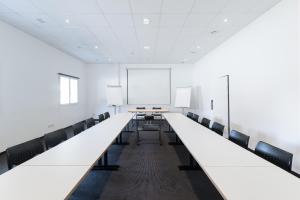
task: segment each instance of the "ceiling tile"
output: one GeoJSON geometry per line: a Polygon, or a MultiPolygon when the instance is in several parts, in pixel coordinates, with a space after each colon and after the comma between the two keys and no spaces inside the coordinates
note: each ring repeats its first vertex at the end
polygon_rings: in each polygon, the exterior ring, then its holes
{"type": "Polygon", "coordinates": [[[214,14],[190,14],[187,19],[185,25],[186,28],[204,29],[204,28],[208,27],[208,25],[212,23],[213,19],[217,16],[214,14]]]}
{"type": "Polygon", "coordinates": [[[124,14],[128,14],[131,13],[131,9],[128,0],[98,0],[98,4],[99,4],[101,8],[104,13],[124,14]]]}
{"type": "Polygon", "coordinates": [[[132,8],[132,12],[136,14],[138,13],[142,13],[149,14],[149,13],[156,14],[160,13],[161,6],[162,2],[162,0],[130,0],[132,8]]]}
{"type": "Polygon", "coordinates": [[[0,0],[0,3],[4,4],[7,7],[16,12],[21,13],[38,13],[42,11],[40,10],[32,4],[30,0],[24,0],[20,1],[12,0],[0,0]]]}
{"type": "Polygon", "coordinates": [[[117,27],[115,28],[122,27],[133,27],[134,25],[132,17],[130,14],[106,14],[105,16],[108,21],[112,27],[117,27]]]}
{"type": "Polygon", "coordinates": [[[193,6],[194,2],[194,0],[164,0],[162,6],[162,13],[184,13],[182,14],[188,13],[190,12],[193,6]]]}
{"type": "Polygon", "coordinates": [[[162,14],[161,16],[160,27],[165,27],[163,28],[172,27],[181,27],[183,26],[188,15],[186,14],[162,14]]]}
{"type": "Polygon", "coordinates": [[[106,20],[103,15],[104,14],[79,14],[78,16],[77,14],[77,19],[84,25],[88,27],[107,27],[109,26],[106,20]]]}
{"type": "MultiPolygon", "coordinates": [[[[215,14],[219,13],[230,0],[195,0],[195,4],[192,10],[192,13],[208,13],[215,14]]],[[[251,1],[253,0],[249,0],[247,1],[251,1]]]]}

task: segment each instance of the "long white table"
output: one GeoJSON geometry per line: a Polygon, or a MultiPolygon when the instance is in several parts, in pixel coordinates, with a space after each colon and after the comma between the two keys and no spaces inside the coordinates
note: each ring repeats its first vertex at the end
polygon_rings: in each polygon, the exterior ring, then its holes
{"type": "Polygon", "coordinates": [[[92,127],[47,151],[1,175],[0,176],[0,199],[11,200],[17,200],[21,199],[28,200],[39,200],[43,199],[56,200],[67,199],[80,182],[94,165],[101,156],[102,156],[132,118],[134,114],[124,113],[112,117],[92,127]]]}
{"type": "Polygon", "coordinates": [[[49,150],[22,164],[23,166],[44,165],[49,166],[53,165],[76,166],[82,166],[86,165],[89,166],[93,165],[106,150],[114,141],[121,132],[123,128],[127,125],[134,115],[129,113],[123,113],[112,117],[92,127],[49,150]]]}
{"type": "Polygon", "coordinates": [[[216,187],[224,199],[235,200],[254,200],[258,199],[275,200],[279,200],[286,199],[290,200],[300,198],[300,180],[292,175],[274,165],[269,162],[242,148],[221,136],[193,121],[181,114],[177,113],[165,113],[164,116],[173,129],[189,151],[216,187]]]}

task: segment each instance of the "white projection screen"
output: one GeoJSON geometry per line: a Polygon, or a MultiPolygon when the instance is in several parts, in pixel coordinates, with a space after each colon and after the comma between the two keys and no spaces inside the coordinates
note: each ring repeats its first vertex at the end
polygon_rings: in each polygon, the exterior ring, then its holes
{"type": "Polygon", "coordinates": [[[152,104],[150,105],[165,104],[171,104],[171,68],[127,68],[127,103],[133,105],[141,105],[139,104],[147,105],[152,104]]]}

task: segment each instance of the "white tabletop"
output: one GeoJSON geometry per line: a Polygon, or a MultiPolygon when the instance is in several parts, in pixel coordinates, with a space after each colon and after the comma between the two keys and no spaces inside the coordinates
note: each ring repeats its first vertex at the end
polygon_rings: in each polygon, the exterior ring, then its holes
{"type": "Polygon", "coordinates": [[[189,150],[190,152],[197,161],[199,163],[203,166],[273,166],[271,163],[267,162],[263,159],[233,143],[225,138],[217,134],[209,129],[178,113],[165,113],[164,116],[178,136],[189,150]]]}
{"type": "Polygon", "coordinates": [[[223,137],[202,126],[186,117],[181,114],[171,113],[166,113],[164,116],[176,133],[199,164],[222,195],[224,199],[235,200],[258,200],[262,199],[267,200],[283,200],[281,199],[291,200],[300,198],[300,179],[299,179],[267,161],[244,149],[235,144],[223,137]]]}
{"type": "Polygon", "coordinates": [[[143,112],[147,113],[145,112],[152,113],[162,113],[169,112],[169,110],[167,109],[129,109],[128,112],[136,113],[139,112],[143,112]]]}
{"type": "Polygon", "coordinates": [[[73,190],[85,176],[89,170],[89,166],[23,166],[19,166],[1,175],[0,176],[0,199],[7,200],[61,200],[66,199],[72,194],[73,190]]]}
{"type": "Polygon", "coordinates": [[[45,152],[22,164],[24,166],[42,165],[47,166],[55,165],[76,166],[92,166],[114,141],[115,138],[120,134],[122,130],[131,119],[133,116],[133,114],[127,113],[122,113],[112,117],[94,126],[75,136],[51,149],[45,152]]]}
{"type": "Polygon", "coordinates": [[[300,180],[294,176],[279,168],[275,166],[273,167],[206,167],[205,170],[208,175],[225,199],[234,200],[293,200],[300,199],[300,180]]]}

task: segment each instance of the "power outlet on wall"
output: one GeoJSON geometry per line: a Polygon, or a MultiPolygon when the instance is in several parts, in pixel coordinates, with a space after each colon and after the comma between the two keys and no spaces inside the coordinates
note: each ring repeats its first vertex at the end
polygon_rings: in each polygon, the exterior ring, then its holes
{"type": "Polygon", "coordinates": [[[54,124],[50,124],[49,123],[48,128],[53,128],[54,126],[54,124]]]}

